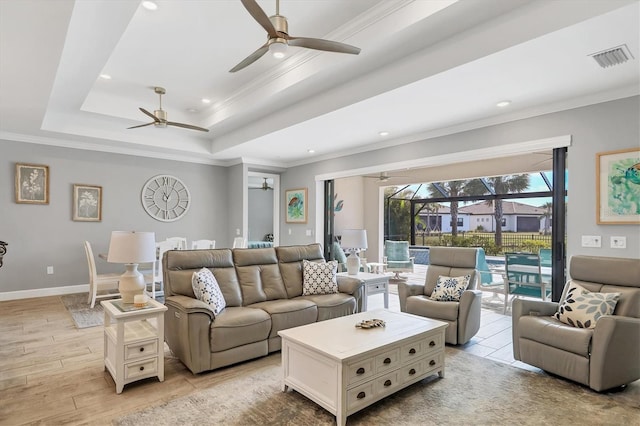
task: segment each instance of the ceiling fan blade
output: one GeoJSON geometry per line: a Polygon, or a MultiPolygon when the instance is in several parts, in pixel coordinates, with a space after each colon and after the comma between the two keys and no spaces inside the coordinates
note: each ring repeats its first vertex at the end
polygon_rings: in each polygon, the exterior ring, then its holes
{"type": "Polygon", "coordinates": [[[196,130],[205,132],[209,132],[209,129],[204,128],[193,125],[175,122],[166,122],[167,125],[196,130]]]}
{"type": "Polygon", "coordinates": [[[143,127],[155,124],[155,122],[152,122],[148,123],[140,125],[134,126],[128,128],[126,129],[131,129],[143,127]]]}
{"type": "Polygon", "coordinates": [[[266,43],[259,48],[230,70],[231,73],[238,71],[246,67],[254,62],[264,55],[268,50],[268,44],[266,43]]]}
{"type": "Polygon", "coordinates": [[[278,35],[275,28],[267,15],[255,0],[241,0],[242,4],[251,15],[267,32],[270,37],[278,37],[278,35]]]}
{"type": "Polygon", "coordinates": [[[160,122],[160,120],[153,114],[143,108],[139,107],[140,111],[152,118],[154,121],[155,122],[160,122]]]}
{"type": "Polygon", "coordinates": [[[323,39],[300,37],[294,37],[286,36],[289,45],[294,46],[308,48],[318,50],[352,54],[359,54],[361,50],[360,48],[343,43],[323,39]]]}

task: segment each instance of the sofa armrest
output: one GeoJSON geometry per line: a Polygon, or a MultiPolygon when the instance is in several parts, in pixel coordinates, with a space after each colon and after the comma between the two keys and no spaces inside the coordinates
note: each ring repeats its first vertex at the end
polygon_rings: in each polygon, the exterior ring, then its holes
{"type": "Polygon", "coordinates": [[[355,276],[346,276],[338,275],[337,278],[338,288],[339,292],[349,294],[353,296],[356,300],[356,312],[354,313],[362,312],[363,308],[363,302],[365,295],[365,289],[364,282],[360,279],[355,276]]]}
{"type": "MultiPolygon", "coordinates": [[[[536,300],[515,299],[512,303],[512,341],[514,358],[521,361],[519,347],[519,332],[518,325],[520,317],[528,315],[547,316],[553,315],[558,309],[559,303],[536,300]]],[[[504,303],[508,303],[506,299],[504,303]]]]}
{"type": "Polygon", "coordinates": [[[211,369],[209,364],[210,356],[210,333],[211,325],[215,319],[215,315],[208,304],[196,299],[180,295],[166,297],[165,304],[168,309],[165,313],[165,340],[171,350],[194,374],[211,369]]]}
{"type": "Polygon", "coordinates": [[[466,290],[461,294],[458,316],[458,333],[457,340],[458,344],[465,343],[469,341],[479,330],[481,317],[482,291],[478,290],[466,290]]]}
{"type": "Polygon", "coordinates": [[[589,386],[596,391],[601,391],[627,384],[640,378],[640,318],[609,315],[598,318],[592,340],[589,381],[589,386]]]}
{"type": "Polygon", "coordinates": [[[398,282],[398,292],[400,307],[401,312],[406,312],[406,299],[411,296],[421,295],[424,294],[424,285],[415,284],[411,284],[404,282],[398,282]]]}

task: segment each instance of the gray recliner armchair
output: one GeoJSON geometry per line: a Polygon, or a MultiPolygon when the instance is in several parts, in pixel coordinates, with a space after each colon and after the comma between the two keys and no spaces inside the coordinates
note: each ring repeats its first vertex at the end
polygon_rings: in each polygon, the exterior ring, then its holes
{"type": "Polygon", "coordinates": [[[445,341],[450,344],[463,344],[467,342],[478,332],[480,325],[482,292],[476,289],[477,276],[476,263],[478,250],[474,248],[444,247],[431,247],[429,251],[429,265],[424,285],[418,285],[402,282],[398,283],[398,289],[401,311],[446,322],[450,325],[446,328],[445,341]],[[438,280],[438,276],[453,277],[463,276],[468,274],[470,275],[468,287],[461,295],[459,301],[446,301],[432,300],[431,297],[438,280]]]}
{"type": "Polygon", "coordinates": [[[640,378],[640,259],[586,256],[572,256],[570,263],[570,279],[565,286],[560,302],[565,301],[569,289],[577,284],[589,292],[604,293],[620,293],[612,315],[604,315],[596,319],[594,328],[583,328],[569,325],[553,317],[561,303],[516,299],[513,303],[513,351],[515,359],[590,387],[597,392],[628,384],[640,378]]]}

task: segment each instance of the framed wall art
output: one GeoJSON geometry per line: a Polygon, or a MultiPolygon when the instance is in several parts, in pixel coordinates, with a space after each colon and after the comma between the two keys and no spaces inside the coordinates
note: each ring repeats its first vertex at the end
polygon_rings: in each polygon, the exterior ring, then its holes
{"type": "Polygon", "coordinates": [[[96,222],[101,222],[102,198],[102,187],[100,186],[79,184],[73,184],[73,221],[96,222]]]}
{"type": "Polygon", "coordinates": [[[49,204],[49,167],[45,165],[41,165],[20,163],[16,163],[15,178],[15,193],[16,203],[35,204],[49,204]]]}
{"type": "Polygon", "coordinates": [[[597,181],[596,185],[597,203],[597,224],[640,224],[640,148],[635,148],[621,150],[596,153],[596,171],[597,181]]]}
{"type": "Polygon", "coordinates": [[[285,191],[285,197],[286,223],[307,223],[307,188],[303,188],[301,189],[293,189],[285,191]]]}

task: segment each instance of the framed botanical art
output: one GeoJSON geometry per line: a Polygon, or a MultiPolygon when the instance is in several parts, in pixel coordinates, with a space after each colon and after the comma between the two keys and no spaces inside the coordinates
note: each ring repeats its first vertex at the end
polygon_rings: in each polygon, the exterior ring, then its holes
{"type": "Polygon", "coordinates": [[[600,153],[596,154],[596,170],[597,182],[596,186],[597,202],[597,224],[640,224],[640,148],[627,149],[600,153]]]}
{"type": "Polygon", "coordinates": [[[286,223],[307,223],[307,188],[303,188],[301,189],[293,189],[285,191],[285,197],[286,223]]]}
{"type": "Polygon", "coordinates": [[[37,204],[49,204],[49,167],[45,165],[41,165],[20,163],[16,163],[15,178],[15,193],[16,203],[37,204]]]}
{"type": "Polygon", "coordinates": [[[73,184],[73,221],[97,222],[101,222],[102,198],[102,187],[93,185],[73,184]]]}

